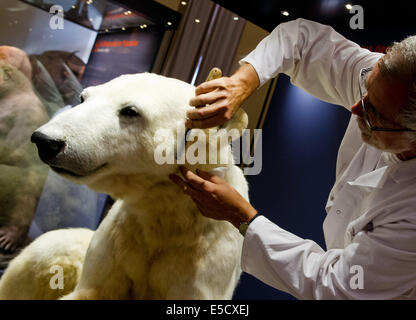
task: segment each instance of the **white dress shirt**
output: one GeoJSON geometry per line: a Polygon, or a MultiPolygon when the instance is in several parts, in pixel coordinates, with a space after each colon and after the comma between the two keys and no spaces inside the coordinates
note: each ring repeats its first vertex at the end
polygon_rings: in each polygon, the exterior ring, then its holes
{"type": "MultiPolygon", "coordinates": [[[[303,239],[279,227],[262,215],[250,224],[244,240],[241,265],[243,270],[275,288],[287,292],[300,299],[416,299],[416,159],[401,162],[395,155],[378,150],[362,142],[355,116],[352,116],[339,150],[337,161],[336,181],[330,193],[326,206],[327,216],[323,225],[327,251],[311,240],[303,239]]],[[[360,99],[358,87],[359,72],[361,68],[373,66],[383,55],[371,52],[346,39],[328,26],[302,19],[298,19],[278,26],[270,35],[260,42],[256,49],[239,63],[251,63],[258,74],[261,84],[280,73],[289,75],[292,83],[320,99],[349,108],[360,99]]]]}

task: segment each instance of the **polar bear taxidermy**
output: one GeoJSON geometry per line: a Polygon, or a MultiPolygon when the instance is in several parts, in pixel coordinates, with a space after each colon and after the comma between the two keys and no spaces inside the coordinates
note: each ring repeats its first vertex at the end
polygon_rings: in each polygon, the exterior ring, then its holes
{"type": "MultiPolygon", "coordinates": [[[[75,107],[58,115],[34,132],[32,139],[38,148],[40,158],[55,171],[74,182],[86,185],[99,192],[107,193],[117,200],[93,236],[87,251],[80,279],[74,290],[62,298],[67,299],[231,299],[241,273],[240,258],[243,238],[229,222],[210,219],[201,215],[193,201],[168,178],[170,174],[179,172],[178,161],[161,163],[156,160],[156,151],[165,143],[161,155],[167,159],[178,159],[178,141],[185,138],[178,129],[184,126],[190,98],[194,96],[195,88],[185,82],[149,73],[130,75],[124,75],[99,86],[87,88],[81,93],[82,103],[75,107]],[[175,143],[167,143],[160,134],[160,129],[174,137],[175,143]]],[[[216,164],[209,161],[189,162],[187,156],[185,165],[193,171],[198,168],[209,172],[221,166],[223,178],[248,201],[248,186],[242,170],[233,164],[230,144],[217,144],[217,138],[210,128],[206,158],[213,148],[219,156],[229,155],[228,162],[216,164]]],[[[247,115],[241,111],[226,124],[224,130],[215,129],[217,133],[232,129],[243,130],[247,124],[247,115]]],[[[55,255],[54,241],[49,236],[48,241],[48,257],[55,255]]],[[[193,146],[187,141],[184,153],[193,146]]],[[[209,130],[198,130],[205,133],[209,130]]]]}

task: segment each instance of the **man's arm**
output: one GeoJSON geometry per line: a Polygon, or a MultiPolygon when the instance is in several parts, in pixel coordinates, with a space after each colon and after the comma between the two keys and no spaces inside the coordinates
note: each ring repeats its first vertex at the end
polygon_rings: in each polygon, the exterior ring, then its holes
{"type": "Polygon", "coordinates": [[[373,300],[405,298],[414,299],[414,289],[416,285],[416,252],[414,248],[416,230],[414,222],[405,219],[396,221],[391,220],[377,226],[371,231],[362,230],[357,233],[350,244],[343,249],[333,249],[325,251],[312,240],[303,239],[289,232],[282,229],[262,216],[253,221],[247,231],[243,245],[242,264],[242,270],[252,275],[273,287],[291,294],[300,299],[364,299],[373,300]]]}
{"type": "MultiPolygon", "coordinates": [[[[348,40],[337,32],[331,27],[303,19],[299,19],[278,25],[270,35],[263,39],[249,55],[240,61],[242,65],[249,64],[257,75],[258,86],[262,86],[265,82],[281,73],[285,73],[291,78],[291,82],[319,99],[349,108],[359,99],[358,82],[359,70],[364,67],[373,66],[383,55],[379,53],[373,53],[348,40]]],[[[208,108],[198,108],[189,112],[188,117],[200,120],[193,123],[188,121],[187,126],[192,127],[221,124],[220,122],[228,119],[228,115],[234,113],[248,95],[241,93],[247,88],[232,77],[228,78],[221,78],[207,86],[208,82],[196,88],[196,97],[190,101],[191,105],[198,107],[210,104],[208,108]],[[224,92],[241,97],[238,99],[224,98],[224,92]],[[207,92],[214,92],[218,92],[207,97],[207,92]],[[228,86],[232,86],[234,90],[228,90],[228,86]],[[201,93],[204,97],[200,100],[201,93]]],[[[252,79],[257,79],[252,74],[238,73],[238,75],[252,79]]],[[[251,94],[257,86],[252,86],[248,92],[251,94]]]]}
{"type": "Polygon", "coordinates": [[[303,89],[312,95],[322,100],[349,108],[359,99],[358,84],[358,76],[361,68],[374,65],[384,54],[373,53],[344,37],[329,26],[301,18],[296,20],[281,24],[273,30],[271,34],[260,42],[254,51],[240,61],[252,64],[259,76],[260,85],[264,84],[267,80],[274,77],[280,73],[284,73],[290,77],[293,84],[303,89]]]}
{"type": "MultiPolygon", "coordinates": [[[[244,239],[241,262],[242,270],[254,276],[272,287],[287,292],[300,299],[379,299],[414,298],[416,283],[416,252],[415,248],[416,238],[415,220],[412,202],[404,205],[402,200],[395,201],[389,198],[389,215],[377,219],[372,230],[358,230],[351,236],[349,245],[342,249],[332,249],[325,251],[314,241],[301,238],[281,228],[263,216],[256,217],[250,225],[244,239]]],[[[185,181],[176,175],[169,176],[184,192],[192,198],[203,215],[209,218],[230,221],[237,229],[241,222],[251,220],[258,212],[229,185],[222,179],[209,173],[201,171],[196,174],[185,168],[180,168],[185,181]]],[[[385,210],[386,206],[380,206],[381,210],[385,210]]],[[[380,216],[375,211],[374,216],[380,216]]]]}

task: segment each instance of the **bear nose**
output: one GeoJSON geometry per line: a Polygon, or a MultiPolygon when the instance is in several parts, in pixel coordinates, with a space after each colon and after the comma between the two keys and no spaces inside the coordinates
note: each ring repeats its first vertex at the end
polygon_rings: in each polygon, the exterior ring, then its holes
{"type": "Polygon", "coordinates": [[[31,137],[31,142],[36,144],[40,158],[46,162],[54,158],[62,149],[65,145],[65,142],[61,140],[57,140],[50,137],[40,132],[34,132],[31,137]]]}

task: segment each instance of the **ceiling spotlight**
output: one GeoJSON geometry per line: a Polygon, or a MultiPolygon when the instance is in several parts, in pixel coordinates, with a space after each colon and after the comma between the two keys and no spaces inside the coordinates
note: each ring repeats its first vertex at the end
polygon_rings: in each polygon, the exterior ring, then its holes
{"type": "Polygon", "coordinates": [[[238,20],[240,19],[236,16],[232,18],[234,19],[233,20],[237,21],[238,20]]]}
{"type": "Polygon", "coordinates": [[[167,25],[171,26],[172,24],[173,23],[169,21],[168,23],[167,21],[167,25]]]}
{"type": "Polygon", "coordinates": [[[122,30],[125,31],[127,29],[124,27],[122,27],[122,30]]]}
{"type": "Polygon", "coordinates": [[[196,24],[197,23],[200,23],[200,20],[199,19],[195,19],[196,24]]]}
{"type": "Polygon", "coordinates": [[[148,27],[146,26],[148,25],[144,24],[139,26],[141,27],[139,28],[144,29],[148,27]]]}
{"type": "Polygon", "coordinates": [[[351,10],[352,9],[352,5],[351,4],[347,4],[345,7],[347,8],[345,9],[351,10]]]}
{"type": "Polygon", "coordinates": [[[74,5],[73,4],[72,9],[75,9],[77,7],[74,5]]]}
{"type": "Polygon", "coordinates": [[[109,32],[109,30],[107,29],[105,29],[105,32],[109,32]]]}
{"type": "Polygon", "coordinates": [[[186,4],[187,6],[187,2],[183,1],[181,1],[181,5],[185,6],[186,4]]]}
{"type": "Polygon", "coordinates": [[[281,11],[281,14],[285,16],[289,16],[289,12],[287,11],[281,11]]]}

